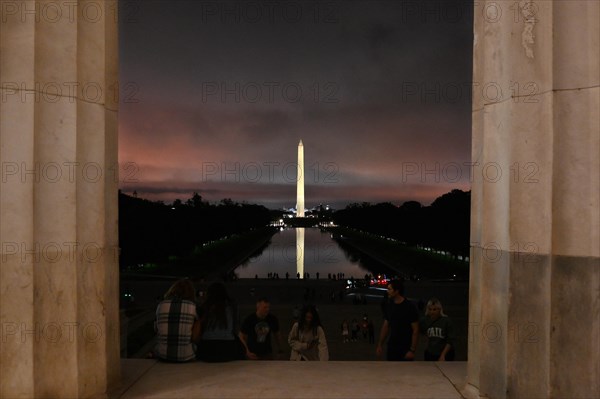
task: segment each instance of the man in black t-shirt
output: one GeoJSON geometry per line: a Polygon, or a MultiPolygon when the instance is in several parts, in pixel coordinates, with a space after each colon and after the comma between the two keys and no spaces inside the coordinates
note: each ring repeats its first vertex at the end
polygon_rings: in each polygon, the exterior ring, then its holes
{"type": "Polygon", "coordinates": [[[414,359],[418,336],[418,313],[414,305],[404,297],[404,287],[402,281],[398,280],[394,280],[389,283],[387,291],[389,300],[386,306],[384,314],[384,321],[376,351],[377,355],[381,356],[383,352],[383,345],[389,334],[390,337],[387,346],[387,360],[392,361],[409,361],[414,359]]]}
{"type": "Polygon", "coordinates": [[[273,353],[271,342],[272,332],[280,348],[280,337],[279,324],[278,320],[275,316],[270,314],[270,303],[268,299],[263,297],[258,299],[256,306],[256,312],[246,317],[241,326],[239,337],[246,350],[246,358],[253,360],[262,360],[273,359],[273,353]]]}

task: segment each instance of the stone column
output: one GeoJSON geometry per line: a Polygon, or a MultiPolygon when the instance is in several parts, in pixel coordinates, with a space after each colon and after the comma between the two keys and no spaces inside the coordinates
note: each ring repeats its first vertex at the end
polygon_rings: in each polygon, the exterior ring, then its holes
{"type": "Polygon", "coordinates": [[[600,185],[600,69],[599,42],[600,1],[475,1],[474,17],[473,138],[472,147],[473,177],[472,198],[468,389],[489,398],[583,398],[600,397],[600,185]]]}
{"type": "Polygon", "coordinates": [[[56,397],[86,397],[102,395],[119,379],[118,247],[117,202],[118,196],[117,132],[118,84],[117,2],[112,0],[46,1],[1,1],[0,48],[0,159],[2,168],[0,196],[1,227],[0,308],[0,396],[9,398],[56,397]]]}

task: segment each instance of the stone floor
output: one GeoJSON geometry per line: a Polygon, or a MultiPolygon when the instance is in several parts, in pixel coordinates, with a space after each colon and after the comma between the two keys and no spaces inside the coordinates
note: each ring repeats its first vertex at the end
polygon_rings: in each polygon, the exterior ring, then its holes
{"type": "Polygon", "coordinates": [[[258,398],[262,399],[271,398],[371,398],[465,398],[461,394],[466,374],[466,362],[433,363],[429,362],[400,363],[356,361],[306,362],[273,361],[267,362],[242,361],[216,364],[197,362],[182,364],[169,364],[143,359],[122,359],[122,385],[109,395],[109,399],[160,398],[258,398]]]}

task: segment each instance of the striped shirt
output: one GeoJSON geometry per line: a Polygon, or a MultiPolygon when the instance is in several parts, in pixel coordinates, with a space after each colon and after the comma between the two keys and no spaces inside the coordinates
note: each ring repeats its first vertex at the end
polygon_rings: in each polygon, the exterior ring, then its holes
{"type": "Polygon", "coordinates": [[[195,346],[191,341],[193,324],[197,319],[196,307],[195,303],[187,300],[173,299],[160,302],[156,311],[156,324],[157,336],[156,353],[158,358],[169,361],[178,362],[183,362],[195,359],[195,346]]]}

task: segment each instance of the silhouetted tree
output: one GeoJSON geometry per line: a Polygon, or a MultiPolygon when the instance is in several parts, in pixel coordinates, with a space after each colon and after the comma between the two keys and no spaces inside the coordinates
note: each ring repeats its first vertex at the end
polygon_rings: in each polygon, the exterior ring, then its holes
{"type": "Polygon", "coordinates": [[[202,197],[196,192],[194,192],[192,197],[186,201],[186,205],[195,208],[201,208],[205,203],[202,201],[202,197]]]}
{"type": "Polygon", "coordinates": [[[256,228],[267,226],[271,220],[271,215],[268,209],[263,206],[248,204],[238,204],[229,199],[224,200],[216,206],[202,200],[201,196],[196,193],[184,203],[178,198],[169,206],[159,202],[153,202],[119,193],[119,229],[122,265],[151,262],[162,262],[173,256],[181,257],[192,252],[194,248],[208,242],[230,235],[243,233],[256,228]]]}
{"type": "Polygon", "coordinates": [[[453,254],[467,256],[469,251],[470,201],[470,192],[464,192],[460,190],[453,190],[435,199],[430,206],[424,207],[417,201],[408,201],[397,207],[388,202],[373,205],[363,202],[362,204],[354,203],[334,213],[333,218],[336,224],[400,240],[411,245],[431,246],[435,248],[452,252],[453,254]]]}

